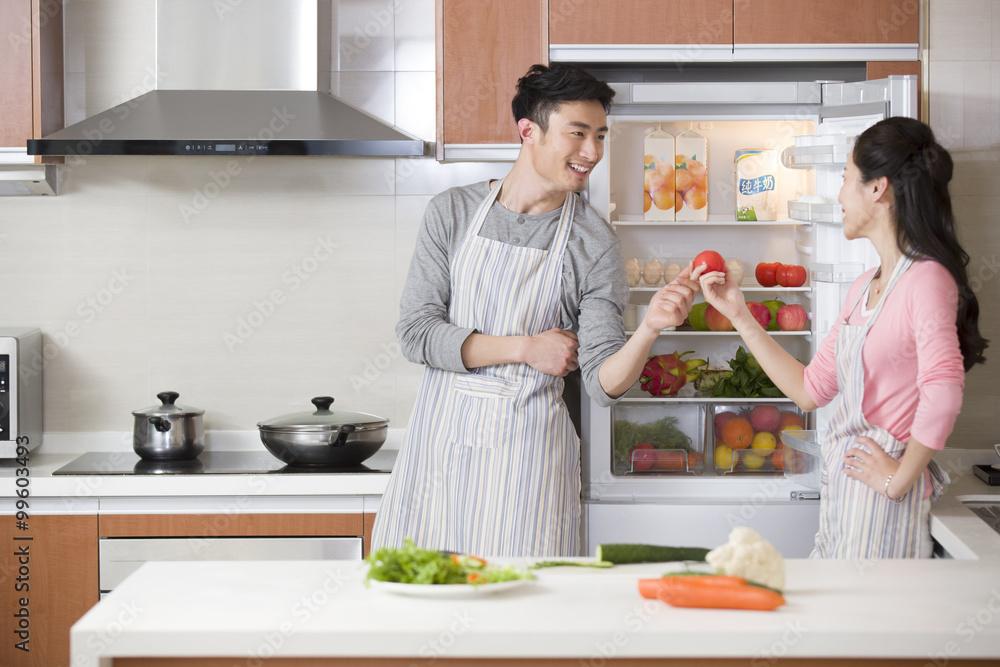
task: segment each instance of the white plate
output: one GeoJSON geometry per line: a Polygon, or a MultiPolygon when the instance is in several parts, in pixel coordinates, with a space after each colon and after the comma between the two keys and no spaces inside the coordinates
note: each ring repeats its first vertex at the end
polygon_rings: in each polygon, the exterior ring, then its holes
{"type": "Polygon", "coordinates": [[[462,598],[483,596],[510,590],[532,583],[532,579],[518,579],[507,581],[477,585],[465,584],[413,584],[373,580],[369,581],[371,588],[395,594],[433,598],[462,598]]]}

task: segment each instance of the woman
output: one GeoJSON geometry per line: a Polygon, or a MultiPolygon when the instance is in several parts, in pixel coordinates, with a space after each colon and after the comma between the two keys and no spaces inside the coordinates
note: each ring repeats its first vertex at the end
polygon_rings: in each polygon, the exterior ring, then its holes
{"type": "Polygon", "coordinates": [[[943,448],[961,406],[964,372],[982,361],[987,342],[978,331],[979,306],[965,273],[969,258],[957,241],[948,189],[953,169],[951,157],[935,140],[930,128],[914,119],[895,117],[877,123],[859,136],[847,163],[839,199],[844,211],[844,234],[848,239],[867,238],[879,253],[880,266],[861,275],[851,287],[837,321],[807,367],[777,344],[750,315],[738,286],[717,271],[700,277],[705,299],[729,318],[771,379],[800,407],[808,412],[841,396],[822,449],[820,524],[812,557],[867,558],[930,557],[932,545],[929,533],[930,498],[937,499],[948,479],[932,459],[934,452],[943,448]]]}

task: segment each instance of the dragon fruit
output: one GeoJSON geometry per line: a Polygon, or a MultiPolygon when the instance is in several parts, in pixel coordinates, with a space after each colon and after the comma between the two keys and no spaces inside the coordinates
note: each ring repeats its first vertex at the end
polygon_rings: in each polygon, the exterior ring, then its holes
{"type": "Polygon", "coordinates": [[[676,396],[679,391],[687,382],[692,381],[700,375],[703,368],[709,363],[705,360],[699,359],[684,360],[684,356],[692,353],[692,350],[681,353],[662,354],[649,357],[640,376],[640,387],[653,396],[676,396]]]}

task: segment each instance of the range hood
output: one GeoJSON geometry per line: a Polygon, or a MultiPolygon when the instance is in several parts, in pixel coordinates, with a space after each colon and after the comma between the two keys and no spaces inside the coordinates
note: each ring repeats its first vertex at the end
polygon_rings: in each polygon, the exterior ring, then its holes
{"type": "Polygon", "coordinates": [[[43,138],[28,141],[27,152],[32,155],[294,155],[418,157],[432,154],[427,144],[330,95],[333,0],[242,0],[238,3],[218,3],[201,0],[156,0],[155,56],[158,88],[43,138]]]}

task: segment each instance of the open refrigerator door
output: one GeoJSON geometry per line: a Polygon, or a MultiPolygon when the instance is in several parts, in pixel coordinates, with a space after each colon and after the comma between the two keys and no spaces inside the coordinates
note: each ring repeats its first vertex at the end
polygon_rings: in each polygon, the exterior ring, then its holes
{"type": "MultiPolygon", "coordinates": [[[[847,241],[843,236],[842,210],[837,200],[850,147],[857,134],[887,115],[916,115],[916,76],[850,83],[675,84],[655,83],[618,84],[605,157],[592,174],[588,196],[618,232],[630,282],[630,303],[625,313],[626,333],[633,331],[652,295],[704,249],[742,263],[744,297],[768,310],[773,338],[794,357],[807,364],[836,319],[851,281],[878,261],[868,241],[847,241]],[[677,214],[673,220],[648,220],[651,202],[665,199],[656,181],[672,177],[677,214]],[[645,150],[649,136],[675,136],[675,164],[650,159],[645,150]],[[803,268],[804,283],[757,276],[756,268],[761,263],[803,268]],[[776,170],[758,174],[737,169],[738,157],[778,155],[776,170]],[[762,207],[762,192],[777,202],[776,215],[747,212],[746,200],[762,207]],[[788,315],[778,328],[776,313],[783,306],[806,317],[788,315]]],[[[808,556],[818,523],[818,485],[784,466],[781,441],[783,430],[824,431],[828,418],[825,409],[806,415],[781,394],[742,395],[730,386],[722,393],[712,386],[730,370],[748,367],[739,336],[706,310],[699,297],[689,323],[662,333],[649,354],[658,358],[644,372],[655,381],[635,384],[616,405],[604,409],[585,397],[582,408],[585,539],[589,554],[601,542],[651,541],[650,526],[670,526],[660,543],[711,547],[723,542],[734,525],[752,526],[790,557],[808,556]]]]}

